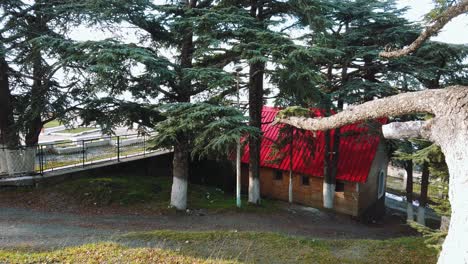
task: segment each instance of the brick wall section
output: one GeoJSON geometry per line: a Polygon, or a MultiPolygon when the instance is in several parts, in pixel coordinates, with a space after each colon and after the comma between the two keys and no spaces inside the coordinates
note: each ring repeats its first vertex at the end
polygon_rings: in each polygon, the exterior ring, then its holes
{"type": "MultiPolygon", "coordinates": [[[[294,174],[293,177],[293,202],[304,205],[319,208],[323,208],[323,196],[322,192],[323,186],[323,179],[318,177],[309,177],[309,185],[304,185],[302,182],[302,175],[294,174]]],[[[266,168],[262,168],[260,180],[261,187],[261,193],[263,197],[273,198],[279,200],[288,201],[289,172],[283,172],[283,176],[281,180],[275,179],[276,172],[274,169],[266,168]]],[[[335,192],[335,206],[334,210],[341,213],[357,216],[358,214],[358,200],[359,196],[357,192],[356,183],[350,182],[344,182],[344,192],[335,192]]],[[[244,165],[242,168],[242,181],[243,189],[247,191],[248,185],[248,166],[244,165]]]]}

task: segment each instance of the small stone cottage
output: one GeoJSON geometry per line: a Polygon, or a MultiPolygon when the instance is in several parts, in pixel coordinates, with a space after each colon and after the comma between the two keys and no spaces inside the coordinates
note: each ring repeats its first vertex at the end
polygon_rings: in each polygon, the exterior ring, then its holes
{"type": "MultiPolygon", "coordinates": [[[[278,108],[264,107],[262,114],[262,127],[263,137],[261,147],[261,162],[260,183],[262,196],[281,200],[288,201],[290,168],[292,168],[292,192],[293,202],[319,208],[323,207],[323,177],[325,138],[323,132],[316,132],[315,136],[311,131],[304,132],[299,138],[298,133],[292,133],[292,143],[278,151],[278,147],[274,147],[279,138],[281,125],[271,125],[279,109],[278,108]],[[276,158],[283,153],[281,160],[276,158]]],[[[333,210],[354,216],[360,216],[364,214],[380,214],[384,211],[385,188],[388,161],[389,161],[385,147],[377,133],[371,133],[368,124],[354,124],[340,128],[341,133],[333,210]]],[[[248,187],[248,172],[249,150],[246,145],[242,158],[242,183],[244,189],[248,187]]],[[[321,116],[321,111],[315,110],[315,116],[321,116]]],[[[383,123],[387,120],[379,120],[379,123],[383,123]]],[[[335,131],[331,131],[332,136],[335,131]]]]}

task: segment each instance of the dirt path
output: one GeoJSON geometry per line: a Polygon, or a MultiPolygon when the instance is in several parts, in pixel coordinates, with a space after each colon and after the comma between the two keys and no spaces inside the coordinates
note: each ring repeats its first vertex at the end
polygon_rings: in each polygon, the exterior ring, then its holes
{"type": "Polygon", "coordinates": [[[8,207],[2,206],[0,210],[0,248],[14,248],[23,247],[45,249],[102,241],[111,240],[119,235],[134,231],[162,229],[179,230],[228,230],[251,231],[266,231],[279,232],[285,234],[328,239],[356,238],[375,239],[382,239],[407,235],[412,233],[406,226],[402,225],[402,220],[398,217],[389,215],[380,224],[366,225],[343,215],[338,215],[313,209],[296,206],[292,207],[287,206],[278,212],[265,214],[235,212],[217,213],[198,211],[149,216],[135,215],[88,215],[54,212],[48,212],[29,209],[8,207]]]}

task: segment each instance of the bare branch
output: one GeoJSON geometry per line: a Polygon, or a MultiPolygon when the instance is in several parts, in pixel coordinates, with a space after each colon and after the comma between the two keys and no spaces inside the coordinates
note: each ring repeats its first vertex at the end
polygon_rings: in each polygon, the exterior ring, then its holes
{"type": "Polygon", "coordinates": [[[382,57],[387,58],[395,58],[410,54],[415,51],[428,39],[432,36],[436,34],[452,19],[460,15],[468,12],[468,0],[462,0],[461,2],[448,8],[434,20],[432,24],[425,29],[415,41],[405,48],[393,51],[385,51],[378,54],[382,57]]]}
{"type": "Polygon", "coordinates": [[[274,123],[285,123],[303,129],[315,131],[320,131],[334,129],[345,125],[352,124],[370,119],[373,119],[392,116],[398,116],[415,113],[431,113],[436,115],[446,107],[445,99],[456,96],[460,97],[468,96],[468,87],[464,86],[453,86],[443,89],[426,90],[415,92],[403,93],[397,95],[371,101],[356,106],[352,106],[340,113],[328,117],[320,118],[312,118],[292,116],[290,117],[277,117],[274,123]]]}
{"type": "Polygon", "coordinates": [[[430,139],[430,126],[431,122],[427,121],[409,121],[407,122],[393,122],[382,126],[383,136],[388,139],[402,139],[419,138],[430,139]]]}

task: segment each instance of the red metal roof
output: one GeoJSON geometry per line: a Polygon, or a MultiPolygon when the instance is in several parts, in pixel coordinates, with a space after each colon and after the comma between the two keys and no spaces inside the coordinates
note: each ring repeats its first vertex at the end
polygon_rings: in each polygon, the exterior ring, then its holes
{"type": "MultiPolygon", "coordinates": [[[[380,138],[375,134],[368,133],[368,126],[361,124],[353,124],[342,127],[340,131],[342,135],[340,139],[338,168],[337,173],[337,179],[354,182],[366,182],[369,171],[376,153],[380,138]]],[[[319,131],[315,133],[315,137],[311,131],[300,131],[296,128],[293,133],[293,172],[300,174],[309,175],[317,177],[323,177],[324,144],[325,144],[324,132],[319,131]]],[[[277,113],[280,109],[269,107],[264,107],[262,113],[262,129],[263,135],[261,149],[261,167],[266,167],[289,171],[290,153],[291,143],[274,153],[273,142],[277,142],[280,130],[283,125],[272,126],[271,124],[274,120],[277,113]]],[[[246,144],[242,158],[242,163],[248,163],[249,159],[249,148],[246,144]]],[[[317,110],[313,112],[315,116],[324,116],[321,112],[317,110]]],[[[379,123],[385,123],[387,119],[380,119],[379,123]]],[[[332,137],[335,130],[331,130],[332,137]]]]}

